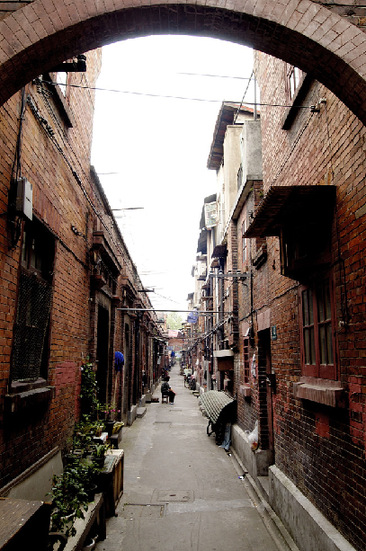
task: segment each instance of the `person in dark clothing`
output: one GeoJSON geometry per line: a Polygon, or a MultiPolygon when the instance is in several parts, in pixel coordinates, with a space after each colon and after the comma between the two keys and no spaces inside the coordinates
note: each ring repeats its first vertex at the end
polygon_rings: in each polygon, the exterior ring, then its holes
{"type": "Polygon", "coordinates": [[[168,394],[169,396],[169,403],[172,404],[174,403],[175,395],[176,395],[169,383],[170,377],[168,376],[166,377],[165,377],[163,382],[161,386],[161,393],[164,394],[168,394]]]}

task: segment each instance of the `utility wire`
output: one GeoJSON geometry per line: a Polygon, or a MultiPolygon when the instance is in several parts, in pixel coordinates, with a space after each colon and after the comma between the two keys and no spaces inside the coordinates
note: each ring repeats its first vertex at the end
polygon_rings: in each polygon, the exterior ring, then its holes
{"type": "Polygon", "coordinates": [[[199,73],[183,72],[179,72],[175,74],[182,75],[195,76],[206,77],[219,78],[228,79],[247,80],[251,80],[251,77],[245,77],[226,75],[219,75],[211,74],[199,73]]]}
{"type": "MultiPolygon", "coordinates": [[[[98,91],[103,91],[117,93],[151,97],[170,99],[176,99],[190,101],[196,101],[205,103],[223,103],[223,100],[215,99],[194,98],[190,97],[167,95],[123,90],[84,86],[83,85],[67,84],[68,87],[78,88],[91,90],[98,91]]],[[[268,103],[248,102],[242,102],[241,105],[245,105],[273,107],[277,107],[286,108],[295,107],[299,109],[307,109],[311,110],[315,107],[313,105],[307,106],[298,105],[294,106],[295,105],[272,104],[268,103]]],[[[57,86],[67,86],[60,83],[44,80],[43,82],[50,85],[57,86]]],[[[226,102],[231,103],[239,103],[235,101],[230,101],[226,100],[226,102]]]]}
{"type": "MultiPolygon", "coordinates": [[[[244,100],[250,85],[252,78],[254,74],[254,70],[252,70],[252,72],[248,82],[240,103],[240,105],[237,110],[235,114],[234,120],[234,124],[235,124],[239,114],[240,110],[242,107],[244,103],[244,100]]],[[[256,103],[254,104],[250,104],[253,105],[257,105],[256,103]]]]}

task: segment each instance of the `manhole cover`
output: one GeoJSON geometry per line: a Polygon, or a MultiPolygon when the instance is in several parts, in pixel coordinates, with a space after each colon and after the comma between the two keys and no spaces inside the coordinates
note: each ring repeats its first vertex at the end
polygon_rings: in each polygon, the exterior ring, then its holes
{"type": "Polygon", "coordinates": [[[153,494],[153,502],[161,502],[165,503],[174,502],[190,502],[194,501],[194,492],[191,490],[155,490],[153,494]]]}
{"type": "Polygon", "coordinates": [[[165,509],[165,505],[145,504],[124,504],[122,515],[124,519],[133,520],[139,518],[152,518],[156,519],[164,516],[165,509]]]}

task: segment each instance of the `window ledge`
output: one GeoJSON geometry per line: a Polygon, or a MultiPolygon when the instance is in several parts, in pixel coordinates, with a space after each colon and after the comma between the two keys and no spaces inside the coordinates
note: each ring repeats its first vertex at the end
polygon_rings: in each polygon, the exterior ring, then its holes
{"type": "Polygon", "coordinates": [[[54,387],[48,386],[44,386],[44,387],[28,389],[21,392],[16,392],[5,395],[5,411],[9,414],[15,414],[25,410],[37,408],[49,402],[54,392],[54,387]]]}
{"type": "Polygon", "coordinates": [[[29,381],[12,381],[10,385],[10,390],[9,394],[17,394],[28,391],[40,388],[43,388],[47,386],[47,380],[39,376],[37,379],[29,381]]]}
{"type": "Polygon", "coordinates": [[[332,381],[327,379],[323,379],[310,377],[301,377],[300,381],[293,384],[293,390],[295,398],[307,400],[332,407],[345,407],[345,390],[338,381],[332,381]]]}

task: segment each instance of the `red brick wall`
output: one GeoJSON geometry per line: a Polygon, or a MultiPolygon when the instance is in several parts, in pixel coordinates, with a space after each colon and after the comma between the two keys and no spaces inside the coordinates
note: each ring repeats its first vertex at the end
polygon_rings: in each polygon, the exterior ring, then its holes
{"type": "MultiPolygon", "coordinates": [[[[337,186],[336,211],[332,237],[332,255],[336,300],[336,335],[338,346],[339,379],[345,390],[348,405],[344,408],[331,408],[317,403],[294,398],[292,384],[298,380],[301,373],[300,357],[297,282],[281,276],[279,272],[278,238],[268,238],[267,282],[256,279],[258,289],[256,305],[264,291],[271,308],[271,324],[277,327],[277,340],[271,342],[272,361],[277,377],[277,388],[274,410],[276,464],[346,537],[358,549],[363,549],[366,526],[365,504],[366,500],[365,459],[366,455],[365,404],[366,389],[365,302],[365,238],[366,234],[365,205],[365,129],[354,116],[326,89],[315,81],[304,100],[304,105],[316,104],[320,98],[326,98],[326,104],[320,104],[320,113],[311,113],[309,109],[301,110],[288,132],[281,129],[285,108],[264,106],[261,111],[263,147],[264,192],[274,185],[299,185],[332,184],[337,186]]],[[[285,68],[283,62],[258,53],[257,62],[257,76],[261,89],[261,102],[288,105],[284,83],[285,68]]]]}
{"type": "MultiPolygon", "coordinates": [[[[93,100],[88,106],[84,102],[86,92],[71,87],[68,101],[75,116],[73,128],[66,131],[53,97],[44,98],[32,84],[26,88],[26,95],[32,100],[33,112],[29,103],[25,107],[22,138],[21,163],[22,173],[33,185],[33,214],[42,221],[55,237],[56,247],[53,281],[54,290],[51,317],[48,382],[54,389],[51,401],[15,417],[4,413],[4,396],[9,390],[9,382],[13,327],[17,297],[17,283],[21,238],[13,249],[9,248],[10,241],[6,223],[7,199],[18,131],[21,93],[16,94],[0,111],[0,144],[2,151],[0,182],[0,200],[1,204],[0,231],[0,330],[1,337],[0,356],[0,459],[1,469],[0,486],[4,485],[56,445],[63,446],[69,435],[78,412],[78,397],[80,389],[80,366],[88,355],[89,341],[89,264],[87,254],[91,244],[91,227],[87,227],[86,220],[94,215],[90,202],[94,201],[89,172],[89,161],[93,100]],[[45,128],[45,123],[40,121],[41,116],[53,130],[52,136],[45,128]],[[76,227],[81,235],[74,235],[71,225],[76,227]],[[85,194],[92,200],[86,201],[85,194]]],[[[89,73],[85,75],[72,75],[73,81],[93,84],[100,66],[100,52],[88,54],[89,73]]]]}
{"type": "Polygon", "coordinates": [[[27,86],[25,96],[27,100],[24,112],[21,155],[21,172],[33,185],[33,213],[53,235],[55,240],[55,257],[53,279],[53,300],[51,309],[48,372],[47,384],[52,387],[52,397],[37,407],[16,416],[4,412],[5,395],[10,392],[10,368],[21,246],[21,238],[11,249],[7,226],[8,191],[15,157],[21,99],[21,93],[17,94],[0,109],[0,145],[2,152],[0,167],[0,432],[0,488],[11,480],[57,445],[62,449],[66,446],[79,413],[80,376],[82,364],[90,360],[96,367],[98,314],[98,304],[105,306],[109,313],[110,325],[106,371],[107,401],[117,400],[117,407],[125,418],[132,403],[137,403],[141,395],[141,370],[151,370],[151,358],[147,356],[148,323],[142,323],[140,329],[139,354],[136,354],[135,315],[118,310],[119,306],[151,307],[148,296],[135,291],[143,286],[116,224],[111,223],[111,211],[97,176],[90,168],[90,155],[94,106],[94,93],[86,87],[93,87],[100,69],[100,51],[87,53],[87,72],[71,74],[69,82],[83,87],[69,87],[64,104],[73,124],[71,128],[52,87],[44,87],[34,83],[27,86]],[[92,262],[91,251],[97,244],[95,230],[103,241],[102,250],[105,266],[115,282],[96,289],[92,276],[97,268],[92,262]],[[114,365],[114,351],[122,351],[126,356],[126,367],[130,375],[123,373],[117,380],[114,365]],[[130,317],[130,334],[128,346],[125,340],[124,325],[130,317]]]}

